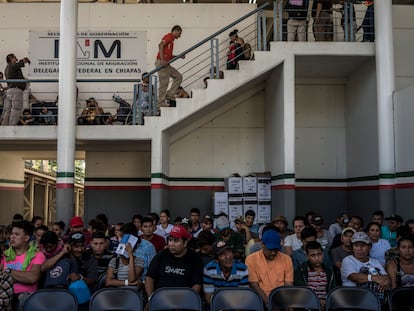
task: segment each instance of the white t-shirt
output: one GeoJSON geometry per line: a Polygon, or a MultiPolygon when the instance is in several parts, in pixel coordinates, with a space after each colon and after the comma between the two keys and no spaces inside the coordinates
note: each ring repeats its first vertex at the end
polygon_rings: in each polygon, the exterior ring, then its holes
{"type": "Polygon", "coordinates": [[[369,256],[372,258],[377,259],[384,267],[385,263],[385,252],[391,248],[390,242],[384,239],[379,239],[378,242],[374,243],[372,243],[372,246],[370,250],[369,256]]]}
{"type": "Polygon", "coordinates": [[[303,244],[301,240],[297,238],[296,234],[292,234],[286,237],[285,236],[284,243],[284,247],[288,246],[292,248],[293,251],[297,250],[301,248],[303,244]]]}
{"type": "Polygon", "coordinates": [[[351,254],[343,259],[341,267],[341,277],[343,286],[357,286],[357,284],[348,279],[348,276],[354,273],[365,273],[372,267],[376,268],[376,270],[379,270],[379,274],[383,275],[387,274],[384,268],[378,260],[371,258],[366,262],[362,262],[357,259],[351,254]]]}
{"type": "Polygon", "coordinates": [[[157,227],[156,231],[154,233],[163,237],[165,240],[166,241],[168,236],[171,231],[173,227],[173,225],[172,224],[168,224],[168,225],[165,229],[160,225],[162,224],[158,224],[157,227]]]}

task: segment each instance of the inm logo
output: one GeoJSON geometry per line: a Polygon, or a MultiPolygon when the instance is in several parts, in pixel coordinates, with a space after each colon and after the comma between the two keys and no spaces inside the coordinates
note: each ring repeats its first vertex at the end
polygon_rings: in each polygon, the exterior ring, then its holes
{"type": "MultiPolygon", "coordinates": [[[[110,58],[115,51],[116,53],[116,58],[119,59],[121,58],[121,44],[120,40],[113,40],[108,50],[103,41],[98,39],[94,40],[86,39],[85,38],[83,46],[79,41],[77,41],[78,55],[78,59],[91,59],[91,40],[92,42],[93,53],[92,58],[95,59],[99,59],[101,54],[105,58],[110,58]]],[[[59,41],[57,38],[54,42],[54,58],[59,58],[59,41]]]]}

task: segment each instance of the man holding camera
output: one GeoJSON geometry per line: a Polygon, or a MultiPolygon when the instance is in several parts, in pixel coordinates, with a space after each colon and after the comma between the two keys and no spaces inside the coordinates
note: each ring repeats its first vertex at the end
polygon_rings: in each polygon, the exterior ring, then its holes
{"type": "MultiPolygon", "coordinates": [[[[23,106],[23,92],[26,87],[26,82],[22,81],[23,82],[8,82],[8,88],[6,92],[6,96],[4,100],[4,105],[1,125],[17,125],[22,114],[23,106]]],[[[7,64],[5,69],[5,73],[6,79],[10,79],[23,80],[25,79],[21,70],[21,68],[25,66],[26,63],[30,64],[30,60],[26,57],[20,60],[13,54],[8,54],[6,58],[7,64]]]]}

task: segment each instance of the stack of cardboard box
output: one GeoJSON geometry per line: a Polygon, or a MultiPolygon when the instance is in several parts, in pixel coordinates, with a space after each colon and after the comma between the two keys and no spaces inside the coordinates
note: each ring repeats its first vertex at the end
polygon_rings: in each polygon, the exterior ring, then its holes
{"type": "Polygon", "coordinates": [[[224,213],[228,215],[231,225],[234,226],[234,220],[239,216],[244,215],[247,210],[252,210],[256,213],[255,223],[269,223],[271,219],[271,177],[270,173],[266,172],[264,173],[253,173],[243,177],[236,174],[229,177],[225,178],[225,192],[216,192],[214,198],[214,214],[224,213]]]}

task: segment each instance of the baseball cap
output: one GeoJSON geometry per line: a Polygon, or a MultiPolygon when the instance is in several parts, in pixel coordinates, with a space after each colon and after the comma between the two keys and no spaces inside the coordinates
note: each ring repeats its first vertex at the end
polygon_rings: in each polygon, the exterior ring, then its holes
{"type": "Polygon", "coordinates": [[[221,231],[225,229],[230,228],[230,224],[229,220],[227,216],[221,215],[223,216],[219,216],[216,221],[216,227],[221,231]]]}
{"type": "Polygon", "coordinates": [[[279,221],[283,222],[286,226],[288,226],[288,222],[286,217],[282,216],[278,216],[274,218],[272,222],[273,223],[279,221]]]}
{"type": "Polygon", "coordinates": [[[228,249],[232,249],[233,248],[224,241],[216,241],[213,245],[212,252],[214,255],[216,257],[222,254],[224,251],[228,249]]]}
{"type": "Polygon", "coordinates": [[[188,240],[191,239],[191,235],[190,234],[184,226],[180,225],[175,225],[172,229],[169,235],[171,237],[175,238],[184,239],[188,240]]]}
{"type": "Polygon", "coordinates": [[[202,223],[211,222],[213,222],[213,220],[211,216],[208,215],[204,216],[204,217],[202,221],[202,223]]]}
{"type": "Polygon", "coordinates": [[[400,223],[404,222],[403,221],[403,219],[400,215],[394,214],[393,213],[390,217],[386,217],[385,220],[390,221],[396,221],[400,223]]]}
{"type": "Polygon", "coordinates": [[[347,227],[343,229],[341,235],[343,235],[347,232],[349,231],[353,233],[354,235],[356,232],[357,231],[353,228],[351,227],[347,227]]]}
{"type": "Polygon", "coordinates": [[[274,230],[267,230],[263,235],[262,241],[264,245],[265,245],[267,249],[271,250],[275,249],[280,250],[281,248],[281,241],[280,234],[274,230]]]}
{"type": "Polygon", "coordinates": [[[323,223],[323,218],[321,216],[317,216],[312,219],[312,223],[315,225],[322,225],[323,223]]]}
{"type": "Polygon", "coordinates": [[[370,238],[368,236],[365,232],[356,232],[352,237],[351,242],[354,243],[358,242],[362,242],[366,244],[371,244],[370,238]]]}
{"type": "Polygon", "coordinates": [[[78,227],[82,226],[83,228],[84,224],[84,223],[81,217],[77,216],[75,216],[70,219],[70,224],[69,222],[70,227],[78,227]]]}
{"type": "Polygon", "coordinates": [[[69,237],[69,242],[70,244],[81,243],[85,243],[85,238],[84,234],[79,232],[74,232],[76,233],[72,233],[69,237]]]}

